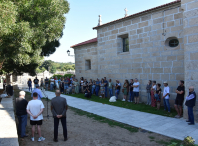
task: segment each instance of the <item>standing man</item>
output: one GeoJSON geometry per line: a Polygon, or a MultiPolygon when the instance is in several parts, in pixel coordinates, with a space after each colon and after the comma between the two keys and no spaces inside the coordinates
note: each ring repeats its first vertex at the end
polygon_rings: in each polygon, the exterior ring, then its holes
{"type": "Polygon", "coordinates": [[[164,109],[166,112],[167,108],[169,113],[170,113],[170,105],[169,100],[170,90],[168,86],[168,82],[166,81],[164,82],[164,86],[163,97],[162,97],[164,104],[164,108],[166,109],[164,109]]]}
{"type": "Polygon", "coordinates": [[[62,125],[63,129],[64,141],[67,141],[67,134],[66,117],[66,112],[68,108],[67,102],[65,98],[61,97],[60,96],[60,90],[56,90],[56,97],[51,100],[51,109],[54,119],[54,141],[57,142],[58,142],[58,130],[59,120],[61,120],[62,125]]]}
{"type": "Polygon", "coordinates": [[[99,92],[100,86],[100,82],[98,78],[97,77],[96,86],[96,95],[97,97],[99,92]]]}
{"type": "Polygon", "coordinates": [[[36,78],[38,77],[36,77],[33,82],[34,82],[34,89],[36,89],[36,86],[39,85],[39,80],[36,78]]]}
{"type": "Polygon", "coordinates": [[[50,80],[50,90],[52,91],[54,87],[54,80],[53,76],[50,80]]]}
{"type": "Polygon", "coordinates": [[[194,125],[194,121],[193,108],[195,106],[196,100],[196,94],[194,90],[194,87],[192,86],[190,87],[189,88],[189,94],[186,98],[186,103],[185,104],[188,108],[188,120],[185,122],[189,122],[188,125],[194,125]]]}
{"type": "Polygon", "coordinates": [[[37,93],[38,95],[38,100],[42,100],[40,99],[44,97],[43,96],[41,90],[39,89],[39,85],[36,85],[36,89],[34,89],[31,95],[31,97],[33,97],[33,93],[37,93]]]}
{"type": "Polygon", "coordinates": [[[43,117],[42,113],[44,108],[43,102],[40,100],[38,100],[38,95],[35,91],[35,93],[33,93],[33,100],[29,101],[28,105],[27,106],[27,112],[30,116],[30,123],[32,126],[32,136],[31,140],[34,141],[34,135],[35,129],[35,125],[37,125],[37,129],[39,136],[38,142],[39,141],[44,141],[45,139],[45,138],[41,136],[41,128],[43,117]]]}
{"type": "Polygon", "coordinates": [[[46,90],[48,90],[49,80],[46,76],[45,83],[46,90]]]}
{"type": "Polygon", "coordinates": [[[25,93],[24,91],[20,91],[19,94],[19,98],[16,98],[16,114],[18,118],[18,135],[22,136],[21,137],[21,138],[29,136],[27,135],[26,134],[27,118],[27,113],[26,108],[28,103],[26,99],[25,101],[25,93]]]}
{"type": "Polygon", "coordinates": [[[133,102],[133,82],[134,84],[133,79],[130,80],[129,89],[130,93],[130,97],[128,101],[129,102],[133,102]]]}
{"type": "Polygon", "coordinates": [[[121,85],[119,81],[117,80],[116,79],[115,92],[116,99],[118,99],[118,96],[120,92],[121,85]]]}
{"type": "Polygon", "coordinates": [[[107,98],[107,93],[108,81],[107,82],[106,77],[104,77],[104,81],[105,91],[105,98],[107,98]]]}
{"type": "Polygon", "coordinates": [[[181,80],[178,87],[176,91],[177,95],[175,102],[175,105],[174,105],[176,112],[177,110],[178,115],[175,116],[175,118],[181,118],[182,116],[182,108],[184,99],[185,91],[184,81],[182,80],[181,80]]]}
{"type": "Polygon", "coordinates": [[[140,85],[137,78],[136,77],[134,81],[135,81],[133,84],[133,99],[135,96],[135,104],[138,104],[139,102],[139,85],[140,85]]]}

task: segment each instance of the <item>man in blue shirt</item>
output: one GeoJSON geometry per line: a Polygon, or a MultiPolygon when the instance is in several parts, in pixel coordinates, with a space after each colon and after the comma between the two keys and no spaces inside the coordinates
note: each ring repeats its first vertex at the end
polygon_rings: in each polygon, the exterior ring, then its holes
{"type": "Polygon", "coordinates": [[[98,94],[100,87],[100,82],[98,78],[97,77],[96,86],[96,96],[98,96],[98,94]]]}
{"type": "Polygon", "coordinates": [[[105,98],[107,98],[107,92],[108,80],[107,82],[106,77],[104,77],[105,90],[105,98]]]}
{"type": "Polygon", "coordinates": [[[33,97],[33,93],[35,93],[35,91],[38,95],[38,100],[42,100],[40,99],[44,97],[43,96],[41,90],[39,89],[39,85],[36,85],[36,89],[34,89],[31,95],[32,99],[33,97]]]}

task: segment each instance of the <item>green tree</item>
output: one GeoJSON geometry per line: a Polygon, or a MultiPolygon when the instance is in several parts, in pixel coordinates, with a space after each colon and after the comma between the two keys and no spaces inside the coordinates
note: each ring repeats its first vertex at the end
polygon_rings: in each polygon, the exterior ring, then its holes
{"type": "Polygon", "coordinates": [[[54,74],[55,72],[56,74],[56,67],[54,66],[52,66],[50,70],[50,73],[54,74]]]}
{"type": "Polygon", "coordinates": [[[18,73],[27,72],[32,74],[36,73],[36,69],[42,61],[43,56],[47,56],[55,51],[55,47],[59,46],[58,39],[62,36],[62,32],[66,19],[64,14],[68,13],[69,9],[69,3],[65,0],[5,0],[1,0],[0,3],[0,47],[1,45],[0,54],[0,69],[9,73],[14,72],[18,73]],[[47,46],[50,46],[48,51],[47,46]]]}

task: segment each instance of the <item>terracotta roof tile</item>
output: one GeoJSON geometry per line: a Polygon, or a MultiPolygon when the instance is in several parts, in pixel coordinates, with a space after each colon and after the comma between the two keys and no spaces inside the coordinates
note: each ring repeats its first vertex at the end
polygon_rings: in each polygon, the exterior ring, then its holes
{"type": "Polygon", "coordinates": [[[182,0],[178,0],[171,2],[160,6],[149,9],[135,14],[130,15],[126,17],[121,18],[107,23],[103,24],[99,26],[94,27],[93,29],[97,29],[98,28],[109,24],[114,23],[121,20],[128,19],[131,17],[133,17],[137,15],[143,14],[143,13],[147,12],[147,13],[156,9],[162,8],[176,3],[180,3],[181,1],[182,0]]]}
{"type": "Polygon", "coordinates": [[[79,46],[88,44],[97,42],[97,38],[93,38],[93,39],[80,43],[72,46],[70,47],[73,48],[79,46]]]}

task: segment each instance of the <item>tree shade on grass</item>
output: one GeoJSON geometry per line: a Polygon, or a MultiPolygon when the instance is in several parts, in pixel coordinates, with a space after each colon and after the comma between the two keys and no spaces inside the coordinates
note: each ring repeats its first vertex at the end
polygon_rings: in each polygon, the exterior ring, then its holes
{"type": "Polygon", "coordinates": [[[177,113],[174,109],[171,109],[171,113],[168,113],[166,110],[165,112],[163,107],[161,107],[159,111],[155,108],[145,104],[144,103],[136,104],[129,102],[124,102],[120,100],[116,100],[118,101],[112,103],[108,101],[110,100],[106,98],[104,99],[102,99],[94,95],[93,94],[91,99],[86,99],[88,98],[84,97],[84,94],[79,93],[81,94],[79,94],[70,94],[69,96],[80,98],[87,100],[88,100],[101,103],[104,104],[112,105],[115,106],[129,109],[143,112],[159,115],[169,117],[174,117],[178,114],[177,113]]]}

